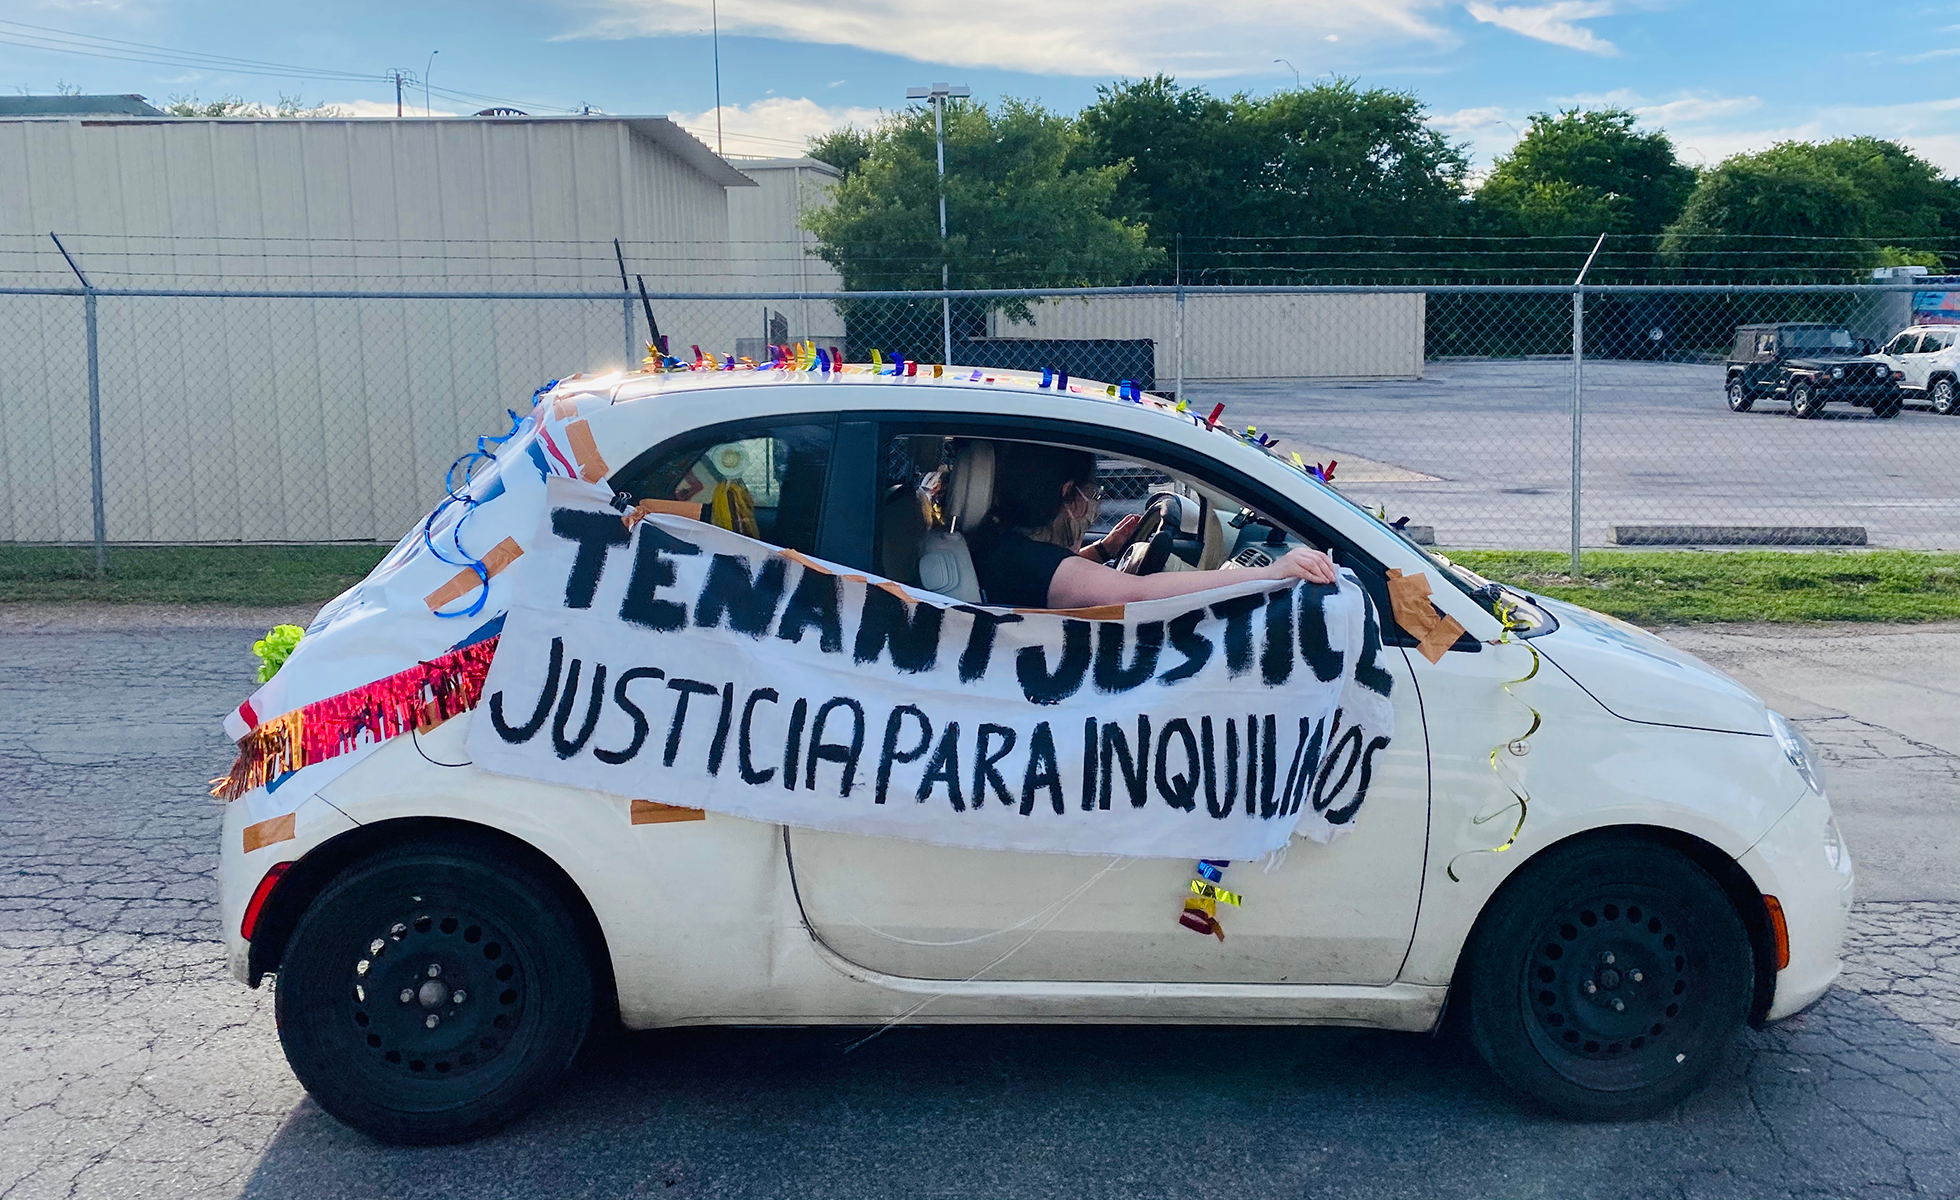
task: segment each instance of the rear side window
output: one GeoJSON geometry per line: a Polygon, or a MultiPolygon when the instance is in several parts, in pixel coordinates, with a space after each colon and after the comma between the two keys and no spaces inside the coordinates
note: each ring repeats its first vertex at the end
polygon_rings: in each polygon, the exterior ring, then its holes
{"type": "Polygon", "coordinates": [[[613,483],[632,500],[667,500],[701,505],[703,520],[775,545],[815,554],[832,448],[832,429],[826,424],[786,424],[766,427],[724,428],[685,435],[658,447],[627,468],[613,483]]]}

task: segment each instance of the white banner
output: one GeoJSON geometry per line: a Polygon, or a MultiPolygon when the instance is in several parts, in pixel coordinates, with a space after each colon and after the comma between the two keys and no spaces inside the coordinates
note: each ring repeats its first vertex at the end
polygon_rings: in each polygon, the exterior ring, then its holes
{"type": "Polygon", "coordinates": [[[789,825],[981,848],[1187,858],[1251,859],[1284,844],[1295,830],[1321,842],[1353,826],[1364,806],[1376,761],[1394,732],[1377,619],[1368,595],[1345,570],[1337,587],[1252,581],[1193,596],[1061,613],[977,607],[847,571],[692,520],[654,515],[627,529],[619,513],[555,488],[545,527],[518,565],[514,599],[469,737],[474,763],[495,772],[789,825]]]}

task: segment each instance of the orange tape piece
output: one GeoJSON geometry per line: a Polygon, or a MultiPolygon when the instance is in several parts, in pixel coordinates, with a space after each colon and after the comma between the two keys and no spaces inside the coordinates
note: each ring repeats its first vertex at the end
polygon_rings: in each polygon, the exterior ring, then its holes
{"type": "MultiPolygon", "coordinates": [[[[475,571],[466,568],[457,572],[452,578],[425,598],[426,607],[434,611],[467,595],[481,583],[475,571]]],[[[523,550],[512,538],[506,537],[482,559],[486,574],[493,578],[522,554],[523,550]]]]}
{"type": "Polygon", "coordinates": [[[256,823],[244,828],[242,840],[244,852],[249,853],[265,847],[295,838],[296,813],[289,813],[284,815],[256,823]]]}
{"type": "Polygon", "coordinates": [[[635,825],[654,824],[704,820],[706,815],[703,809],[674,806],[652,801],[635,799],[631,801],[631,823],[635,825]]]}
{"type": "Polygon", "coordinates": [[[798,564],[807,570],[822,574],[835,574],[827,566],[794,549],[785,548],[777,552],[783,557],[798,564]]]}
{"type": "Polygon", "coordinates": [[[698,521],[702,519],[702,504],[678,500],[650,499],[639,502],[622,516],[623,525],[629,530],[642,520],[651,515],[670,515],[698,521]]]}
{"type": "Polygon", "coordinates": [[[597,447],[588,422],[581,419],[567,426],[565,432],[584,481],[588,483],[599,483],[610,471],[597,447]]]}
{"type": "Polygon", "coordinates": [[[1110,620],[1123,621],[1126,610],[1126,604],[1114,604],[1067,609],[1045,608],[1016,608],[1012,610],[1018,614],[1043,615],[1057,615],[1097,621],[1110,620]]]}
{"type": "Polygon", "coordinates": [[[556,420],[564,420],[576,416],[577,410],[575,401],[567,396],[558,396],[553,398],[551,413],[551,417],[556,420]]]}
{"type": "Polygon", "coordinates": [[[1442,656],[1466,631],[1454,618],[1439,612],[1430,600],[1431,588],[1425,574],[1406,576],[1399,568],[1389,568],[1387,574],[1391,606],[1396,622],[1403,630],[1418,639],[1418,651],[1433,664],[1439,662],[1442,656]]]}
{"type": "Polygon", "coordinates": [[[1423,634],[1416,648],[1432,664],[1438,663],[1456,642],[1467,632],[1455,618],[1445,615],[1423,634]]]}

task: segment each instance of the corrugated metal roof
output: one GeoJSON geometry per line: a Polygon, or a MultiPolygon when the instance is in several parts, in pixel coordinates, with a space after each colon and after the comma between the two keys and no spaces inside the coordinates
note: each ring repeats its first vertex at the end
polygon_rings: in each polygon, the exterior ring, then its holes
{"type": "Polygon", "coordinates": [[[136,94],[96,94],[92,95],[50,95],[0,96],[0,119],[31,117],[60,117],[125,115],[147,117],[165,117],[164,112],[146,103],[144,97],[136,94]]]}

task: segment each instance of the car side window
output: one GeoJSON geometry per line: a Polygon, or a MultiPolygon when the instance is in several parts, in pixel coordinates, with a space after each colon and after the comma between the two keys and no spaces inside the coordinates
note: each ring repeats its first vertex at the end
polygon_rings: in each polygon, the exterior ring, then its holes
{"type": "Polygon", "coordinates": [[[816,554],[825,487],[832,449],[832,429],[818,423],[785,425],[697,431],[661,445],[632,464],[615,479],[615,488],[633,500],[661,500],[700,505],[702,520],[775,545],[816,554]]]}
{"type": "Polygon", "coordinates": [[[1891,352],[1897,355],[1908,355],[1918,352],[1921,339],[1919,334],[1908,332],[1900,335],[1895,342],[1895,348],[1891,352]]]}
{"type": "Polygon", "coordinates": [[[1757,352],[1759,358],[1768,359],[1774,356],[1776,347],[1774,333],[1765,332],[1758,336],[1757,352]]]}
{"type": "Polygon", "coordinates": [[[1881,352],[1887,355],[1898,356],[1910,352],[1907,348],[1914,335],[1907,333],[1902,333],[1895,336],[1885,347],[1881,352]]]}
{"type": "Polygon", "coordinates": [[[1937,353],[1953,347],[1956,339],[1956,331],[1948,330],[1943,330],[1923,336],[1922,344],[1925,352],[1937,353]]]}

